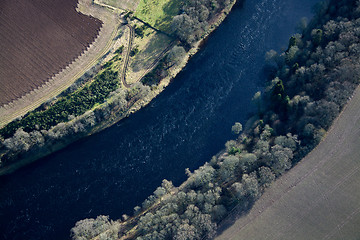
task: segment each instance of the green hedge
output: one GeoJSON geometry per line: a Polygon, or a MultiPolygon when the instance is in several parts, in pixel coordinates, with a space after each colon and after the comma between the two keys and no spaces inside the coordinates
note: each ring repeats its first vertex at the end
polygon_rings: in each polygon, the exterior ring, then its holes
{"type": "Polygon", "coordinates": [[[47,130],[61,122],[67,122],[69,119],[69,115],[78,116],[84,113],[93,107],[96,103],[103,103],[109,94],[111,92],[117,89],[118,85],[117,77],[118,73],[113,71],[110,69],[105,69],[102,73],[97,75],[92,83],[75,92],[72,94],[61,99],[44,111],[33,111],[28,114],[22,119],[13,121],[0,130],[0,134],[5,138],[9,138],[15,133],[18,128],[23,128],[25,132],[30,132],[34,130],[47,130]]]}

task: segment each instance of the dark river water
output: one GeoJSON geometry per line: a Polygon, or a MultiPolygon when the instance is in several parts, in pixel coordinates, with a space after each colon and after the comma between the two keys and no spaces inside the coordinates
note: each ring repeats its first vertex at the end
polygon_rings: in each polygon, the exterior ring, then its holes
{"type": "Polygon", "coordinates": [[[186,68],[170,85],[167,89],[146,107],[127,119],[100,133],[77,142],[68,147],[18,171],[12,175],[0,178],[0,239],[69,239],[69,231],[76,221],[102,214],[107,215],[114,219],[120,218],[123,213],[131,214],[133,207],[140,204],[161,182],[165,178],[171,180],[178,186],[185,178],[184,169],[188,167],[192,170],[196,169],[223,148],[225,142],[231,138],[231,126],[237,121],[244,123],[255,107],[250,101],[254,93],[261,89],[265,78],[262,72],[265,52],[271,49],[279,51],[287,47],[288,39],[295,31],[295,27],[303,16],[311,17],[311,8],[318,0],[246,0],[244,7],[235,9],[208,41],[204,47],[190,62],[186,68]]]}

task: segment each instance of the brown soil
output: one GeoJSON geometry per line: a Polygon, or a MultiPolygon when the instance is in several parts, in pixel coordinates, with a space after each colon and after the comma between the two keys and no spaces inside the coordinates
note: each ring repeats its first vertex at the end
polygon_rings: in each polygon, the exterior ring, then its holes
{"type": "Polygon", "coordinates": [[[76,11],[77,0],[1,0],[0,6],[0,106],[10,102],[37,88],[45,83],[62,69],[69,65],[78,56],[85,51],[97,36],[102,24],[100,20],[82,14],[76,11]]]}

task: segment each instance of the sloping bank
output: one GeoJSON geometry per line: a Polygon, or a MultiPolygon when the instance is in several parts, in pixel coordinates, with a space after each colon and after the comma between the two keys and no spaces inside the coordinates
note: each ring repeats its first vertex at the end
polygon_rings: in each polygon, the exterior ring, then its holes
{"type": "MultiPolygon", "coordinates": [[[[198,31],[193,38],[187,39],[193,32],[174,34],[181,40],[176,48],[188,49],[186,52],[181,52],[181,58],[177,57],[176,62],[170,66],[164,64],[166,57],[156,69],[161,68],[166,69],[166,77],[156,77],[156,84],[150,87],[139,82],[127,89],[119,88],[119,83],[115,81],[119,74],[106,67],[106,63],[97,64],[74,84],[80,88],[63,93],[56,102],[51,101],[44,104],[36,110],[29,113],[21,119],[13,122],[0,129],[0,175],[8,174],[19,168],[37,160],[70,144],[75,141],[100,131],[127,117],[145,106],[168,86],[171,81],[186,65],[188,61],[201,47],[202,42],[217,28],[226,17],[236,3],[240,4],[243,0],[235,1],[218,1],[223,3],[215,8],[209,3],[210,7],[218,10],[211,12],[200,28],[194,28],[193,31],[198,31]],[[21,127],[17,125],[19,121],[25,122],[21,127]],[[91,96],[86,96],[89,91],[91,96]],[[40,119],[39,123],[35,119],[40,119]]],[[[148,79],[153,77],[152,71],[144,78],[148,79]]],[[[179,18],[185,14],[181,13],[179,18]]]]}
{"type": "MultiPolygon", "coordinates": [[[[333,121],[350,99],[360,80],[360,12],[359,1],[351,0],[334,0],[317,5],[317,14],[301,34],[295,35],[290,39],[288,49],[280,55],[271,50],[267,55],[271,79],[264,93],[258,93],[253,97],[258,107],[258,114],[249,120],[244,131],[237,139],[226,143],[226,149],[193,173],[188,171],[188,179],[179,187],[174,187],[171,182],[165,180],[140,206],[135,206],[133,217],[123,216],[123,220],[111,221],[105,216],[100,216],[96,219],[86,219],[78,222],[71,232],[73,239],[208,239],[215,237],[217,225],[236,207],[239,214],[246,213],[272,182],[282,175],[316,147],[329,129],[333,121]]],[[[233,133],[241,133],[242,125],[238,123],[233,126],[233,133]]]]}

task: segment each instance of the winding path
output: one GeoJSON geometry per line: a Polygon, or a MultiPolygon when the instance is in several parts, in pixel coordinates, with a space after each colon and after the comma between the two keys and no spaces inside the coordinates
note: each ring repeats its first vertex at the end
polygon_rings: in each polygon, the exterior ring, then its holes
{"type": "Polygon", "coordinates": [[[134,34],[135,35],[133,27],[129,24],[127,24],[126,27],[128,27],[130,31],[130,33],[127,50],[125,57],[125,59],[121,75],[121,80],[123,84],[126,88],[130,88],[131,85],[126,82],[126,73],[129,61],[130,54],[134,38],[134,34]]]}

